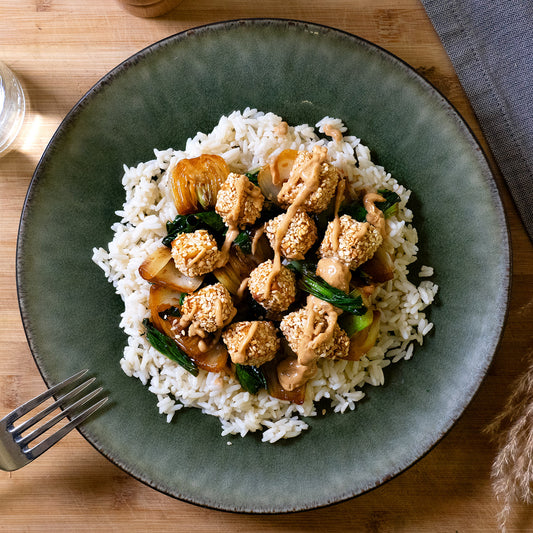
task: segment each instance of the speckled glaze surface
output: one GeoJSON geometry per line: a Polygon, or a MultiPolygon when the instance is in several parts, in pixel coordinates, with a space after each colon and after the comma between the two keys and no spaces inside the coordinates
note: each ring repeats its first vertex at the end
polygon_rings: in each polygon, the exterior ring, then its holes
{"type": "Polygon", "coordinates": [[[193,503],[224,510],[265,513],[310,509],[351,498],[397,475],[426,453],[452,426],[476,392],[497,347],[506,313],[509,282],[509,247],[506,222],[497,189],[481,150],[455,110],[426,82],[400,60],[366,41],[333,29],[300,22],[276,20],[246,20],[215,24],[179,34],[148,47],[113,70],[91,89],[63,121],[36,169],[22,214],[17,254],[17,279],[21,311],[30,347],[48,386],[87,366],[113,399],[108,409],[82,426],[82,434],[111,461],[155,489],[193,503]],[[419,233],[420,264],[434,265],[440,293],[429,314],[436,328],[411,360],[386,368],[386,386],[366,389],[367,397],[354,411],[343,415],[328,414],[309,420],[311,429],[300,437],[272,445],[261,443],[259,436],[221,437],[218,419],[185,409],[169,424],[158,413],[154,396],[137,380],[123,375],[119,362],[126,339],[118,327],[122,303],[90,257],[93,246],[105,246],[112,236],[110,228],[123,201],[122,167],[153,158],[153,148],[183,147],[188,136],[212,129],[221,115],[248,106],[278,113],[290,123],[315,123],[325,115],[339,117],[373,152],[375,159],[413,192],[411,203],[419,233]]]}

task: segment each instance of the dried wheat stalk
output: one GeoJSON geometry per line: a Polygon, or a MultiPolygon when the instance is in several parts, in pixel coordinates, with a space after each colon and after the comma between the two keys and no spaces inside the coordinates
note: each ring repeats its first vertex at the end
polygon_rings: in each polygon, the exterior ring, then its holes
{"type": "Polygon", "coordinates": [[[517,380],[514,389],[503,410],[486,429],[486,430],[498,447],[498,451],[492,466],[491,476],[493,489],[496,496],[502,505],[498,518],[500,529],[504,533],[513,502],[521,501],[530,504],[533,500],[533,351],[527,355],[530,363],[526,372],[517,380]]]}

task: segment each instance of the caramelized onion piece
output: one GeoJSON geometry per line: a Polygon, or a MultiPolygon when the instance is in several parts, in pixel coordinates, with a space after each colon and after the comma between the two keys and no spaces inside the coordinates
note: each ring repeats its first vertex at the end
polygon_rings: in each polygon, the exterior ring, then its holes
{"type": "Polygon", "coordinates": [[[375,283],[383,283],[394,278],[394,264],[390,254],[381,247],[379,247],[371,258],[362,265],[361,265],[360,269],[370,277],[375,283]]]}
{"type": "Polygon", "coordinates": [[[184,215],[209,210],[215,207],[218,191],[226,179],[230,171],[229,167],[223,158],[217,155],[204,154],[196,158],[183,159],[176,164],[171,175],[171,182],[173,197],[178,213],[184,215]]]}
{"type": "Polygon", "coordinates": [[[306,390],[306,384],[303,385],[290,391],[283,388],[279,382],[277,371],[277,366],[279,362],[279,358],[263,365],[262,368],[267,381],[268,390],[269,394],[275,398],[300,405],[304,403],[306,390]]]}
{"type": "Polygon", "coordinates": [[[176,291],[181,292],[191,293],[200,287],[204,276],[188,277],[177,269],[171,255],[171,251],[166,247],[159,248],[144,261],[139,268],[139,273],[142,278],[151,283],[168,287],[176,291]]]}
{"type": "Polygon", "coordinates": [[[227,370],[228,352],[222,343],[218,342],[208,347],[207,351],[202,351],[199,346],[201,342],[209,343],[209,339],[203,339],[198,336],[173,336],[174,340],[182,349],[196,364],[200,368],[209,372],[221,372],[227,370]]]}
{"type": "Polygon", "coordinates": [[[380,319],[381,315],[380,311],[374,310],[372,323],[366,328],[355,333],[350,339],[350,346],[348,355],[345,359],[357,361],[368,352],[376,343],[379,332],[380,319]]]}
{"type": "Polygon", "coordinates": [[[180,293],[163,286],[152,285],[150,289],[149,300],[149,307],[151,314],[151,321],[157,329],[175,341],[178,345],[196,364],[201,369],[211,372],[220,372],[226,370],[227,364],[228,354],[227,350],[223,344],[219,342],[212,342],[212,337],[204,339],[198,336],[182,336],[178,334],[184,330],[179,325],[179,317],[174,316],[163,318],[164,312],[172,307],[179,307],[180,293]],[[201,343],[207,344],[207,348],[204,352],[200,348],[201,343]],[[212,345],[209,344],[211,338],[212,345]]]}
{"type": "Polygon", "coordinates": [[[258,265],[262,262],[266,260],[265,256],[269,251],[268,247],[262,245],[256,249],[256,254],[246,254],[236,245],[232,245],[228,256],[228,260],[225,265],[213,271],[213,273],[219,282],[223,284],[232,295],[238,295],[241,284],[258,265]]]}
{"type": "Polygon", "coordinates": [[[288,180],[292,168],[298,152],[296,150],[286,149],[281,152],[271,164],[263,166],[260,170],[258,176],[258,184],[264,196],[271,201],[277,203],[277,196],[284,182],[288,180]]]}
{"type": "Polygon", "coordinates": [[[149,307],[151,314],[151,320],[155,327],[161,332],[170,337],[173,337],[172,326],[171,322],[162,318],[160,314],[172,307],[179,307],[180,293],[163,286],[153,285],[150,287],[149,300],[149,307]]]}

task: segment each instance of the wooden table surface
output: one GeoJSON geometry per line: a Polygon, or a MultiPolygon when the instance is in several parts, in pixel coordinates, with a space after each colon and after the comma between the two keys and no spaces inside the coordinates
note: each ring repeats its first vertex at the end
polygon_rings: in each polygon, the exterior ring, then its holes
{"type": "MultiPolygon", "coordinates": [[[[482,430],[500,410],[532,351],[533,307],[533,250],[500,177],[495,169],[509,222],[513,251],[513,277],[509,316],[501,343],[492,366],[479,391],[461,419],[443,440],[414,466],[385,485],[348,502],[318,510],[290,515],[262,516],[233,514],[205,509],[164,496],[125,474],[93,449],[76,431],[34,463],[14,473],[0,472],[0,531],[218,531],[437,532],[497,531],[496,513],[499,509],[491,491],[490,468],[496,450],[482,430]]],[[[146,45],[177,32],[205,23],[245,17],[286,17],[330,25],[366,38],[402,58],[430,81],[455,105],[487,150],[480,129],[445,52],[419,0],[263,0],[259,2],[240,0],[186,0],[170,14],[156,19],[139,19],[123,11],[115,2],[108,0],[1,0],[0,5],[0,59],[7,63],[24,82],[32,107],[19,148],[0,159],[0,306],[2,319],[0,349],[0,417],[45,388],[27,345],[17,305],[15,274],[15,253],[19,219],[28,185],[39,158],[63,117],[85,92],[109,70],[146,45]]],[[[533,531],[533,509],[519,503],[513,510],[508,531],[533,531]]]]}

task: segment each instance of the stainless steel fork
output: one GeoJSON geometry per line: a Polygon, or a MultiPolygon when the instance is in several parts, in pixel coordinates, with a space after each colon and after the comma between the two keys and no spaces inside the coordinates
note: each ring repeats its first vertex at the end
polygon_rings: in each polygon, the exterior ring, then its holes
{"type": "Polygon", "coordinates": [[[83,370],[22,405],[0,420],[0,469],[7,471],[17,470],[37,458],[106,403],[109,397],[103,397],[95,403],[95,399],[102,391],[101,386],[76,401],[81,392],[94,382],[95,378],[87,379],[70,390],[89,370],[83,370]],[[54,426],[67,415],[72,415],[71,420],[55,432],[34,446],[29,446],[34,440],[54,426]],[[59,395],[58,399],[29,419],[16,426],[15,422],[53,396],[59,395]],[[48,415],[58,408],[63,410],[26,435],[22,435],[48,415]]]}

